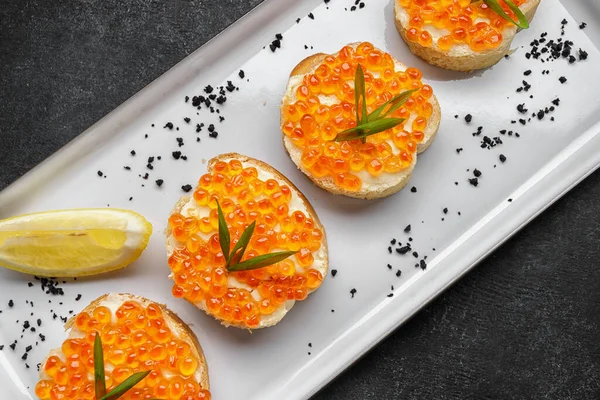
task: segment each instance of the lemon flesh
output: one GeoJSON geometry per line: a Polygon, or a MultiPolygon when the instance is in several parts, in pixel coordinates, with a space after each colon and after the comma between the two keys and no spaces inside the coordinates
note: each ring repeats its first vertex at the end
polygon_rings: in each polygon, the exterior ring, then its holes
{"type": "Polygon", "coordinates": [[[135,261],[146,247],[153,228],[144,217],[132,211],[115,209],[78,209],[72,210],[52,211],[26,215],[0,220],[0,265],[17,271],[40,276],[65,277],[76,277],[103,273],[123,268],[135,261]]]}

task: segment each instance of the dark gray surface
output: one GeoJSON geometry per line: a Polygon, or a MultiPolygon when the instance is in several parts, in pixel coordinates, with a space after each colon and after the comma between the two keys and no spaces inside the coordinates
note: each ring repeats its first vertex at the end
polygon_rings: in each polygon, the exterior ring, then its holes
{"type": "MultiPolygon", "coordinates": [[[[595,173],[369,354],[318,395],[315,399],[521,399],[525,398],[600,399],[600,261],[600,173],[595,173]]],[[[149,1],[93,0],[82,1],[0,0],[0,190],[16,179],[256,5],[261,0],[149,1]]]]}

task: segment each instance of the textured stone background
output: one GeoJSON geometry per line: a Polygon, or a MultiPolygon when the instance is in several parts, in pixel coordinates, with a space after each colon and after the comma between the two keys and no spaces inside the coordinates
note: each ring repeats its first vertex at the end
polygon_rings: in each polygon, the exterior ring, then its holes
{"type": "MultiPolygon", "coordinates": [[[[315,399],[513,399],[536,398],[567,399],[600,399],[600,176],[597,172],[572,191],[472,272],[440,297],[319,394],[315,399]]],[[[159,1],[137,0],[0,0],[0,190],[6,186],[153,80],[253,7],[262,0],[181,0],[159,1]]]]}

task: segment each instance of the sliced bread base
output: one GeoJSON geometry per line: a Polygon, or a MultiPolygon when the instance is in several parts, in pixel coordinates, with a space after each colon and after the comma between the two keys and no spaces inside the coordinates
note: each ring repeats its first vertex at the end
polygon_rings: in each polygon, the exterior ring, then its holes
{"type": "MultiPolygon", "coordinates": [[[[406,13],[400,4],[399,0],[395,0],[395,5],[394,9],[395,17],[395,23],[398,31],[412,52],[430,64],[446,69],[467,72],[480,69],[484,69],[494,65],[510,52],[510,47],[518,31],[515,25],[504,30],[503,35],[503,41],[498,48],[480,52],[475,52],[466,44],[457,45],[447,51],[440,49],[435,41],[431,47],[425,47],[419,44],[408,40],[407,33],[409,27],[406,13]]],[[[533,18],[541,0],[529,0],[519,7],[530,22],[533,18]]]]}
{"type": "MultiPolygon", "coordinates": [[[[409,167],[395,174],[386,174],[386,179],[373,183],[363,182],[360,191],[349,191],[336,186],[332,177],[316,177],[304,167],[301,160],[302,152],[292,141],[289,137],[282,133],[284,147],[297,167],[317,185],[333,194],[346,196],[361,199],[376,199],[389,196],[403,189],[409,181],[415,166],[417,157],[413,156],[413,162],[409,167]]],[[[281,114],[281,122],[283,126],[284,120],[283,108],[294,102],[294,88],[291,82],[293,77],[302,77],[315,71],[323,62],[327,54],[317,53],[303,60],[292,70],[286,91],[282,101],[281,114]]],[[[432,144],[438,131],[441,119],[441,109],[435,94],[430,100],[433,107],[433,113],[426,128],[423,141],[417,145],[417,153],[422,153],[432,144]]],[[[396,71],[403,71],[408,68],[400,62],[394,59],[396,71]]],[[[349,45],[355,49],[360,43],[353,43],[349,45]]]]}

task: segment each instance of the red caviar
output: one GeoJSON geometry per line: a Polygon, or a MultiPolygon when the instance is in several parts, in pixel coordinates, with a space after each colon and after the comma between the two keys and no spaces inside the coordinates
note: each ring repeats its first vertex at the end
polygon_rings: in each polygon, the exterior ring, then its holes
{"type": "Polygon", "coordinates": [[[284,182],[274,179],[260,179],[257,168],[250,166],[244,166],[239,160],[233,159],[227,162],[217,161],[213,166],[213,172],[202,176],[193,196],[196,205],[193,218],[176,213],[169,218],[169,225],[178,244],[168,260],[174,282],[172,292],[175,297],[184,298],[193,303],[203,302],[208,313],[226,323],[255,328],[260,325],[262,317],[271,314],[287,300],[303,300],[309,292],[320,286],[323,276],[317,269],[313,269],[314,258],[321,247],[324,234],[320,224],[302,211],[292,208],[292,189],[284,182]],[[248,271],[228,272],[219,242],[218,226],[217,199],[221,206],[231,235],[231,249],[236,244],[245,228],[255,220],[256,226],[242,261],[258,255],[279,251],[291,250],[298,251],[297,255],[270,266],[248,271]],[[194,228],[189,230],[181,229],[185,220],[190,218],[198,221],[194,228]],[[236,285],[230,285],[230,279],[237,281],[236,285]],[[307,286],[310,278],[311,287],[307,286]]]}
{"type": "MultiPolygon", "coordinates": [[[[425,47],[432,47],[435,43],[441,50],[446,51],[450,49],[455,45],[466,44],[474,51],[478,52],[498,48],[502,42],[504,29],[515,26],[510,22],[502,18],[483,2],[473,3],[469,0],[396,0],[407,11],[409,22],[406,37],[411,42],[418,43],[425,47]],[[445,33],[438,38],[433,39],[429,30],[432,27],[445,33]]],[[[518,19],[503,0],[499,0],[499,3],[505,11],[513,20],[518,19]]],[[[527,1],[526,0],[512,0],[518,7],[527,1]]]]}
{"type": "MultiPolygon", "coordinates": [[[[416,154],[416,145],[422,141],[427,123],[433,112],[431,100],[433,93],[431,87],[422,83],[419,69],[409,68],[403,71],[398,71],[391,55],[375,48],[371,43],[363,42],[356,47],[346,46],[337,54],[326,56],[322,64],[316,67],[313,73],[307,74],[294,90],[295,98],[293,102],[283,105],[282,131],[302,152],[301,167],[317,178],[330,177],[336,186],[347,191],[359,191],[362,186],[361,174],[375,178],[384,173],[395,173],[410,166],[416,154]],[[390,117],[406,118],[405,122],[392,129],[367,137],[365,144],[360,140],[337,142],[332,141],[341,131],[356,126],[356,117],[354,93],[354,77],[358,63],[364,69],[365,77],[367,111],[371,112],[405,90],[418,89],[403,106],[393,113],[390,117]],[[412,121],[411,116],[422,122],[417,127],[412,121]]],[[[417,34],[417,40],[430,41],[431,36],[417,34]]]]}
{"type": "Polygon", "coordinates": [[[114,314],[105,306],[97,306],[92,313],[82,312],[76,318],[73,328],[84,334],[82,338],[64,340],[61,349],[61,353],[50,355],[42,367],[42,371],[46,378],[39,381],[35,388],[36,395],[42,400],[68,400],[95,399],[93,350],[95,335],[99,333],[103,343],[107,391],[111,390],[135,372],[151,370],[150,374],[120,398],[124,400],[138,400],[152,398],[171,400],[183,398],[197,400],[202,399],[211,400],[210,392],[200,387],[194,376],[199,366],[199,360],[192,352],[189,344],[185,341],[178,339],[169,328],[163,316],[161,307],[153,302],[145,307],[137,301],[128,300],[122,304],[114,314]]]}

